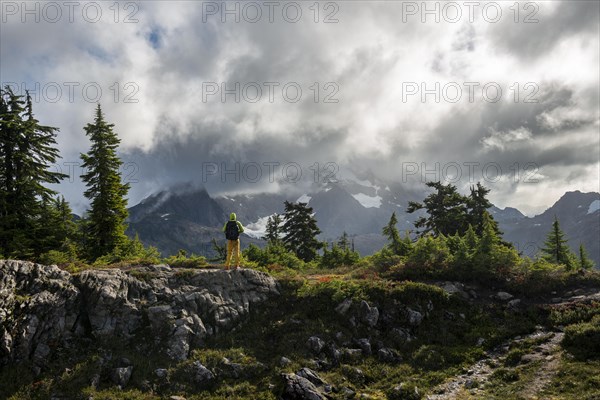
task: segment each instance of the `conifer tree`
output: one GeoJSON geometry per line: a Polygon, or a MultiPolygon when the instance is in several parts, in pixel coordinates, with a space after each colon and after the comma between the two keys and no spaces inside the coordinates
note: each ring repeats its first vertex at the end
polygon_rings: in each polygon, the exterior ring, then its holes
{"type": "Polygon", "coordinates": [[[419,217],[414,224],[416,228],[421,229],[416,233],[422,237],[429,234],[436,236],[441,235],[450,236],[456,234],[465,235],[470,225],[476,235],[482,236],[484,228],[484,215],[487,214],[489,223],[504,247],[513,248],[512,244],[503,240],[498,224],[487,210],[493,206],[486,197],[490,190],[479,184],[471,187],[469,196],[460,195],[455,186],[449,184],[445,185],[439,182],[427,182],[427,186],[437,190],[433,193],[428,195],[422,203],[410,201],[407,210],[408,214],[424,209],[428,215],[419,217]]]}
{"type": "Polygon", "coordinates": [[[408,255],[412,249],[413,247],[413,242],[411,238],[410,233],[407,229],[404,236],[401,240],[399,249],[400,249],[399,253],[397,254],[402,255],[408,255]]]}
{"type": "Polygon", "coordinates": [[[464,236],[466,247],[471,251],[475,250],[478,244],[478,238],[472,226],[473,225],[469,225],[467,230],[464,236]]]}
{"type": "Polygon", "coordinates": [[[502,239],[503,232],[499,228],[498,223],[488,211],[493,205],[487,198],[487,195],[490,191],[490,189],[486,188],[478,182],[477,185],[470,188],[470,194],[466,199],[466,204],[468,208],[467,215],[467,223],[473,227],[477,235],[481,236],[483,232],[484,214],[487,213],[489,217],[489,222],[499,239],[502,245],[509,248],[513,248],[513,244],[502,239]]]}
{"type": "Polygon", "coordinates": [[[282,221],[280,214],[274,214],[268,218],[266,228],[266,232],[264,238],[270,244],[275,244],[280,242],[281,229],[281,225],[282,221]]]}
{"type": "MultiPolygon", "coordinates": [[[[519,258],[517,252],[513,249],[504,245],[497,233],[491,216],[486,210],[483,215],[483,231],[481,237],[477,240],[477,244],[474,252],[470,258],[473,264],[467,263],[467,267],[471,266],[474,268],[472,272],[477,274],[480,278],[492,275],[497,276],[506,274],[516,263],[519,258]]],[[[471,246],[467,244],[465,239],[465,244],[467,249],[471,246]]],[[[468,267],[465,272],[469,271],[468,267]]]]}
{"type": "Polygon", "coordinates": [[[484,211],[483,216],[483,222],[482,227],[483,229],[481,237],[478,243],[477,252],[483,255],[490,255],[493,251],[495,246],[500,243],[500,239],[497,234],[495,228],[494,222],[490,214],[486,211],[484,211]]]}
{"type": "MultiPolygon", "coordinates": [[[[473,228],[478,236],[479,235],[483,234],[484,214],[490,212],[486,211],[494,205],[486,198],[491,189],[487,189],[478,182],[476,186],[471,186],[470,191],[470,195],[467,197],[466,202],[468,209],[468,222],[473,228]]],[[[495,220],[492,217],[489,221],[499,237],[502,235],[495,220]]]]}
{"type": "Polygon", "coordinates": [[[55,139],[58,128],[41,125],[34,116],[31,98],[28,92],[23,96],[16,95],[8,86],[4,89],[0,89],[0,252],[6,256],[21,258],[35,258],[39,256],[48,242],[48,235],[52,235],[52,227],[44,226],[48,222],[43,219],[50,212],[51,200],[57,193],[45,185],[58,182],[67,175],[49,170],[59,157],[55,139]]]}
{"type": "Polygon", "coordinates": [[[73,253],[75,250],[75,243],[77,235],[77,230],[70,207],[62,195],[53,199],[48,204],[44,204],[42,217],[40,218],[45,222],[39,226],[36,233],[40,240],[40,251],[43,253],[53,250],[73,253]]]}
{"type": "Polygon", "coordinates": [[[120,140],[113,131],[114,124],[110,124],[105,121],[100,105],[97,105],[95,120],[93,124],[87,124],[84,129],[91,142],[91,147],[87,154],[81,154],[85,173],[80,177],[88,188],[83,194],[91,201],[91,206],[86,224],[87,228],[87,239],[88,251],[90,259],[94,259],[112,252],[125,245],[128,239],[125,234],[126,226],[125,221],[128,215],[126,197],[130,185],[122,183],[119,169],[122,164],[116,153],[120,140]]]}
{"type": "Polygon", "coordinates": [[[544,248],[541,249],[542,254],[542,258],[550,262],[558,264],[564,264],[568,270],[573,269],[573,255],[567,244],[568,242],[563,231],[560,228],[558,220],[555,215],[555,219],[552,225],[552,230],[548,233],[547,238],[544,244],[544,248]]]}
{"type": "Polygon", "coordinates": [[[338,245],[341,249],[345,251],[349,249],[350,247],[350,242],[349,237],[346,231],[343,231],[342,236],[339,238],[338,245]]]}
{"type": "Polygon", "coordinates": [[[296,254],[297,257],[306,262],[309,262],[316,258],[318,250],[323,246],[315,237],[321,232],[317,226],[316,221],[313,215],[313,209],[306,203],[292,203],[285,200],[284,207],[285,205],[284,222],[282,227],[283,237],[283,242],[286,248],[296,254]]]}
{"type": "Polygon", "coordinates": [[[468,223],[467,206],[467,198],[459,194],[456,187],[450,184],[446,185],[439,182],[427,182],[426,185],[437,191],[426,197],[423,203],[410,201],[407,210],[408,214],[421,210],[426,210],[428,217],[422,216],[417,219],[414,224],[416,228],[422,230],[417,232],[421,237],[431,233],[435,236],[442,234],[446,236],[458,233],[462,234],[467,228],[468,223]]]}
{"type": "Polygon", "coordinates": [[[382,232],[383,235],[388,238],[388,245],[394,254],[402,256],[407,255],[412,245],[408,231],[406,234],[405,238],[401,239],[399,232],[396,227],[398,220],[394,211],[387,225],[383,227],[382,232]]]}
{"type": "Polygon", "coordinates": [[[470,273],[472,269],[472,264],[475,253],[475,248],[469,245],[466,236],[461,236],[457,234],[453,237],[456,242],[455,248],[452,252],[452,259],[455,266],[459,268],[466,273],[470,273]]]}
{"type": "Polygon", "coordinates": [[[594,263],[589,257],[583,245],[584,244],[580,244],[579,249],[579,256],[578,265],[580,269],[585,270],[591,269],[594,267],[594,263]]]}
{"type": "Polygon", "coordinates": [[[382,228],[382,234],[388,239],[390,247],[396,247],[400,240],[400,236],[396,226],[398,222],[395,212],[393,212],[387,225],[382,228]]]}
{"type": "Polygon", "coordinates": [[[73,251],[77,247],[76,244],[79,240],[78,235],[79,234],[77,224],[73,219],[73,213],[68,203],[62,195],[60,198],[56,198],[54,207],[56,210],[58,217],[56,224],[57,228],[57,242],[62,249],[66,251],[73,251]]]}

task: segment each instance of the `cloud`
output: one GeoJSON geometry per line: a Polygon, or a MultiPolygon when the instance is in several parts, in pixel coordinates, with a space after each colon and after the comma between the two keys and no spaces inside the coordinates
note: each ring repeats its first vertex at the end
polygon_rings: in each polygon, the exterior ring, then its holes
{"type": "Polygon", "coordinates": [[[579,1],[575,2],[554,2],[550,4],[533,2],[512,4],[503,11],[511,17],[502,19],[490,32],[490,38],[493,44],[500,50],[513,57],[517,57],[526,62],[531,62],[537,58],[545,55],[561,42],[568,38],[575,36],[582,38],[590,36],[597,36],[599,23],[600,3],[593,1],[579,1]]]}
{"type": "MultiPolygon", "coordinates": [[[[527,204],[532,192],[524,182],[510,178],[511,166],[534,163],[540,172],[535,192],[588,189],[598,181],[599,77],[598,3],[594,2],[536,2],[538,23],[524,23],[523,19],[531,10],[520,3],[519,23],[514,23],[513,3],[502,3],[502,19],[495,24],[484,19],[479,7],[470,23],[466,7],[459,22],[421,22],[422,15],[405,15],[403,2],[345,2],[319,3],[319,15],[306,3],[300,3],[302,18],[296,23],[287,22],[283,2],[274,10],[272,23],[265,8],[259,22],[233,21],[234,15],[207,14],[207,2],[156,2],[120,3],[119,23],[108,3],[102,3],[103,19],[91,24],[75,14],[75,21],[20,23],[20,16],[2,24],[0,55],[3,82],[23,82],[28,86],[58,82],[64,95],[54,103],[44,96],[34,104],[36,115],[44,124],[60,127],[59,144],[65,162],[75,162],[89,144],[82,127],[92,121],[96,100],[81,92],[84,85],[94,83],[102,89],[101,105],[122,140],[121,153],[128,169],[123,174],[131,180],[130,206],[145,196],[177,182],[198,181],[215,192],[291,190],[284,180],[238,181],[229,178],[202,182],[203,166],[213,163],[230,167],[277,162],[281,166],[294,162],[302,166],[304,178],[311,178],[311,165],[333,163],[341,170],[369,171],[385,179],[400,181],[405,163],[424,165],[473,162],[498,164],[506,176],[491,185],[501,206],[527,204]],[[71,102],[64,82],[78,82],[71,102]],[[138,23],[122,23],[131,12],[138,23]],[[338,19],[338,23],[323,23],[327,16],[338,19]],[[299,87],[303,96],[297,101],[292,101],[299,87]]],[[[81,183],[74,179],[59,186],[77,208],[85,208],[81,183]]],[[[538,195],[532,208],[544,209],[553,200],[538,195]]],[[[249,7],[243,2],[228,2],[228,7],[249,7]]]]}
{"type": "Polygon", "coordinates": [[[519,145],[520,142],[524,142],[530,140],[532,137],[532,133],[526,128],[522,127],[517,129],[506,132],[497,131],[492,128],[490,130],[490,135],[482,139],[481,142],[485,148],[496,148],[500,150],[505,150],[508,146],[519,145]]]}

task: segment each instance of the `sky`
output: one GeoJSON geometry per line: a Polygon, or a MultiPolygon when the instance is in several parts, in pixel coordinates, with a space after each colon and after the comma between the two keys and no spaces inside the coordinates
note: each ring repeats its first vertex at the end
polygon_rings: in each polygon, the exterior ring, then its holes
{"type": "Polygon", "coordinates": [[[440,180],[457,185],[462,192],[478,180],[491,189],[490,200],[499,207],[513,206],[530,216],[544,211],[567,191],[600,191],[600,30],[600,3],[596,1],[473,2],[349,1],[244,1],[16,2],[0,1],[0,82],[20,94],[31,91],[35,115],[43,124],[60,128],[57,139],[62,158],[53,168],[70,176],[57,186],[78,213],[85,209],[79,154],[88,151],[89,142],[82,127],[92,122],[97,103],[121,139],[122,177],[130,184],[129,205],[134,205],[149,194],[187,182],[205,186],[213,194],[294,190],[300,192],[327,176],[345,179],[370,177],[420,188],[428,180],[440,180]]]}

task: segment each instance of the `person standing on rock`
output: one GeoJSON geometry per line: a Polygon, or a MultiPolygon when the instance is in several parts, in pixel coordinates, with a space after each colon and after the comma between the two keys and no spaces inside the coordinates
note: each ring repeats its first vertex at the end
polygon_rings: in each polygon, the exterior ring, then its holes
{"type": "Polygon", "coordinates": [[[223,228],[227,241],[227,254],[225,264],[225,269],[228,270],[231,262],[232,257],[235,257],[235,269],[238,269],[240,265],[240,244],[239,235],[245,231],[242,225],[236,218],[236,214],[232,212],[230,215],[230,218],[228,222],[226,222],[223,228]]]}

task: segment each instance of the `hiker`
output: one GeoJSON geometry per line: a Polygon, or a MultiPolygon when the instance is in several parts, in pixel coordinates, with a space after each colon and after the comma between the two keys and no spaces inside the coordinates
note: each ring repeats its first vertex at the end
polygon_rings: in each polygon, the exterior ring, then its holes
{"type": "Polygon", "coordinates": [[[240,222],[236,220],[236,214],[232,212],[230,215],[230,220],[226,222],[223,228],[227,241],[227,253],[225,265],[225,269],[229,270],[230,263],[233,256],[235,256],[235,269],[238,269],[240,265],[240,246],[239,235],[245,230],[240,222]]]}

